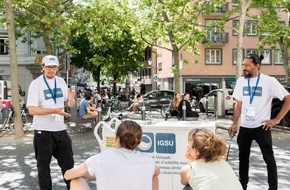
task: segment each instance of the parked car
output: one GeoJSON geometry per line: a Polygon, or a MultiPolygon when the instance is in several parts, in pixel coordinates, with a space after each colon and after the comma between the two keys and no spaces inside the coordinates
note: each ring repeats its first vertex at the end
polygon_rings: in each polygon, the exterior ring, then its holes
{"type": "Polygon", "coordinates": [[[166,90],[153,90],[143,95],[143,99],[146,107],[151,109],[152,108],[156,108],[161,109],[162,106],[167,105],[169,104],[171,100],[174,96],[174,91],[166,90]]]}
{"type": "MultiPolygon", "coordinates": [[[[275,118],[277,116],[281,109],[283,105],[284,101],[280,101],[278,98],[274,98],[272,101],[271,116],[271,118],[275,118]]],[[[290,109],[288,112],[281,121],[278,125],[289,127],[290,127],[290,109]]],[[[290,84],[286,85],[287,84],[283,85],[288,92],[290,92],[290,84]]]]}
{"type": "Polygon", "coordinates": [[[200,112],[205,112],[206,110],[206,100],[208,100],[208,111],[214,111],[215,109],[215,97],[217,96],[217,92],[219,91],[223,92],[224,96],[225,113],[229,112],[233,112],[233,108],[234,100],[232,96],[233,92],[233,89],[215,89],[211,91],[208,94],[204,95],[205,96],[201,98],[198,105],[199,105],[200,112]]]}

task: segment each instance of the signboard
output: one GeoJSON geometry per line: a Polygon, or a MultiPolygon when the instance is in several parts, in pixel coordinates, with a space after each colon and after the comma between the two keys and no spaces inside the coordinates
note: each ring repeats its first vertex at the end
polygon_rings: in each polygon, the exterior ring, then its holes
{"type": "Polygon", "coordinates": [[[158,77],[156,73],[153,77],[153,81],[156,82],[158,81],[158,77]]]}

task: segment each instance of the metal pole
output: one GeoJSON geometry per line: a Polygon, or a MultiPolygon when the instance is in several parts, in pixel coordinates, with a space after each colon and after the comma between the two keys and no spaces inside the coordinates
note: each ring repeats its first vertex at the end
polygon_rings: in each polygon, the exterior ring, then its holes
{"type": "Polygon", "coordinates": [[[142,119],[144,122],[145,118],[145,104],[143,99],[143,104],[141,110],[142,119]]]}
{"type": "Polygon", "coordinates": [[[214,107],[215,112],[214,110],[215,114],[216,120],[218,119],[218,106],[217,95],[215,95],[214,98],[214,103],[215,107],[214,105],[215,109],[214,107]]]}
{"type": "Polygon", "coordinates": [[[206,109],[205,107],[206,111],[206,116],[208,116],[208,97],[206,95],[206,109]]]}
{"type": "Polygon", "coordinates": [[[183,99],[182,104],[182,111],[183,121],[187,120],[186,119],[186,103],[183,99]]]}
{"type": "Polygon", "coordinates": [[[101,120],[101,117],[102,113],[101,115],[102,110],[101,105],[103,103],[99,102],[101,103],[98,103],[98,109],[97,107],[98,113],[98,122],[102,121],[101,120]]]}

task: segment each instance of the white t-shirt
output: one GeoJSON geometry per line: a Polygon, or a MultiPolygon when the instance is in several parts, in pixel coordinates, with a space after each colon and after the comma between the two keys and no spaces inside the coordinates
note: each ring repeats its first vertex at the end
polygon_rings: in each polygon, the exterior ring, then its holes
{"type": "Polygon", "coordinates": [[[225,160],[221,159],[220,160],[212,162],[203,162],[195,161],[191,163],[192,169],[192,175],[189,183],[193,190],[241,190],[243,189],[239,181],[230,165],[225,161],[225,160]]]}
{"type": "Polygon", "coordinates": [[[138,151],[132,151],[122,148],[118,148],[120,149],[108,150],[100,153],[100,154],[93,156],[86,160],[86,164],[91,175],[96,177],[96,184],[98,190],[152,190],[152,180],[155,169],[155,164],[153,158],[138,151]]]}
{"type": "MultiPolygon", "coordinates": [[[[63,78],[56,76],[52,79],[45,79],[50,87],[48,88],[45,82],[43,75],[42,75],[37,78],[31,82],[28,91],[27,106],[34,106],[44,108],[49,108],[64,107],[64,103],[67,99],[67,86],[63,78]],[[56,103],[51,95],[56,93],[56,103]],[[56,91],[54,90],[56,81],[56,91]]],[[[59,119],[55,119],[54,114],[50,114],[46,115],[34,115],[33,120],[33,125],[35,130],[54,131],[61,131],[66,129],[64,122],[63,116],[58,115],[59,119]]]]}
{"type": "Polygon", "coordinates": [[[256,89],[253,98],[251,106],[250,105],[250,100],[248,84],[248,78],[240,77],[237,81],[233,95],[234,98],[242,102],[241,119],[240,126],[248,128],[256,128],[262,125],[262,121],[270,119],[271,111],[271,106],[272,100],[275,96],[281,100],[287,95],[289,94],[285,88],[273,77],[268,76],[261,73],[259,81],[256,88],[256,84],[258,77],[250,78],[250,88],[252,92],[256,89]],[[247,111],[249,108],[254,110],[255,115],[253,120],[253,118],[246,117],[247,111]]]}

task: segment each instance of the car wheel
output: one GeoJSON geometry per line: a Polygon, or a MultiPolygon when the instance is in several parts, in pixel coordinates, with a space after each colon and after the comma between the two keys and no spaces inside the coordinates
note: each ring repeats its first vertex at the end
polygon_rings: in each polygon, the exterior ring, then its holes
{"type": "Polygon", "coordinates": [[[202,103],[199,103],[199,106],[200,112],[204,113],[206,111],[202,103]]]}

